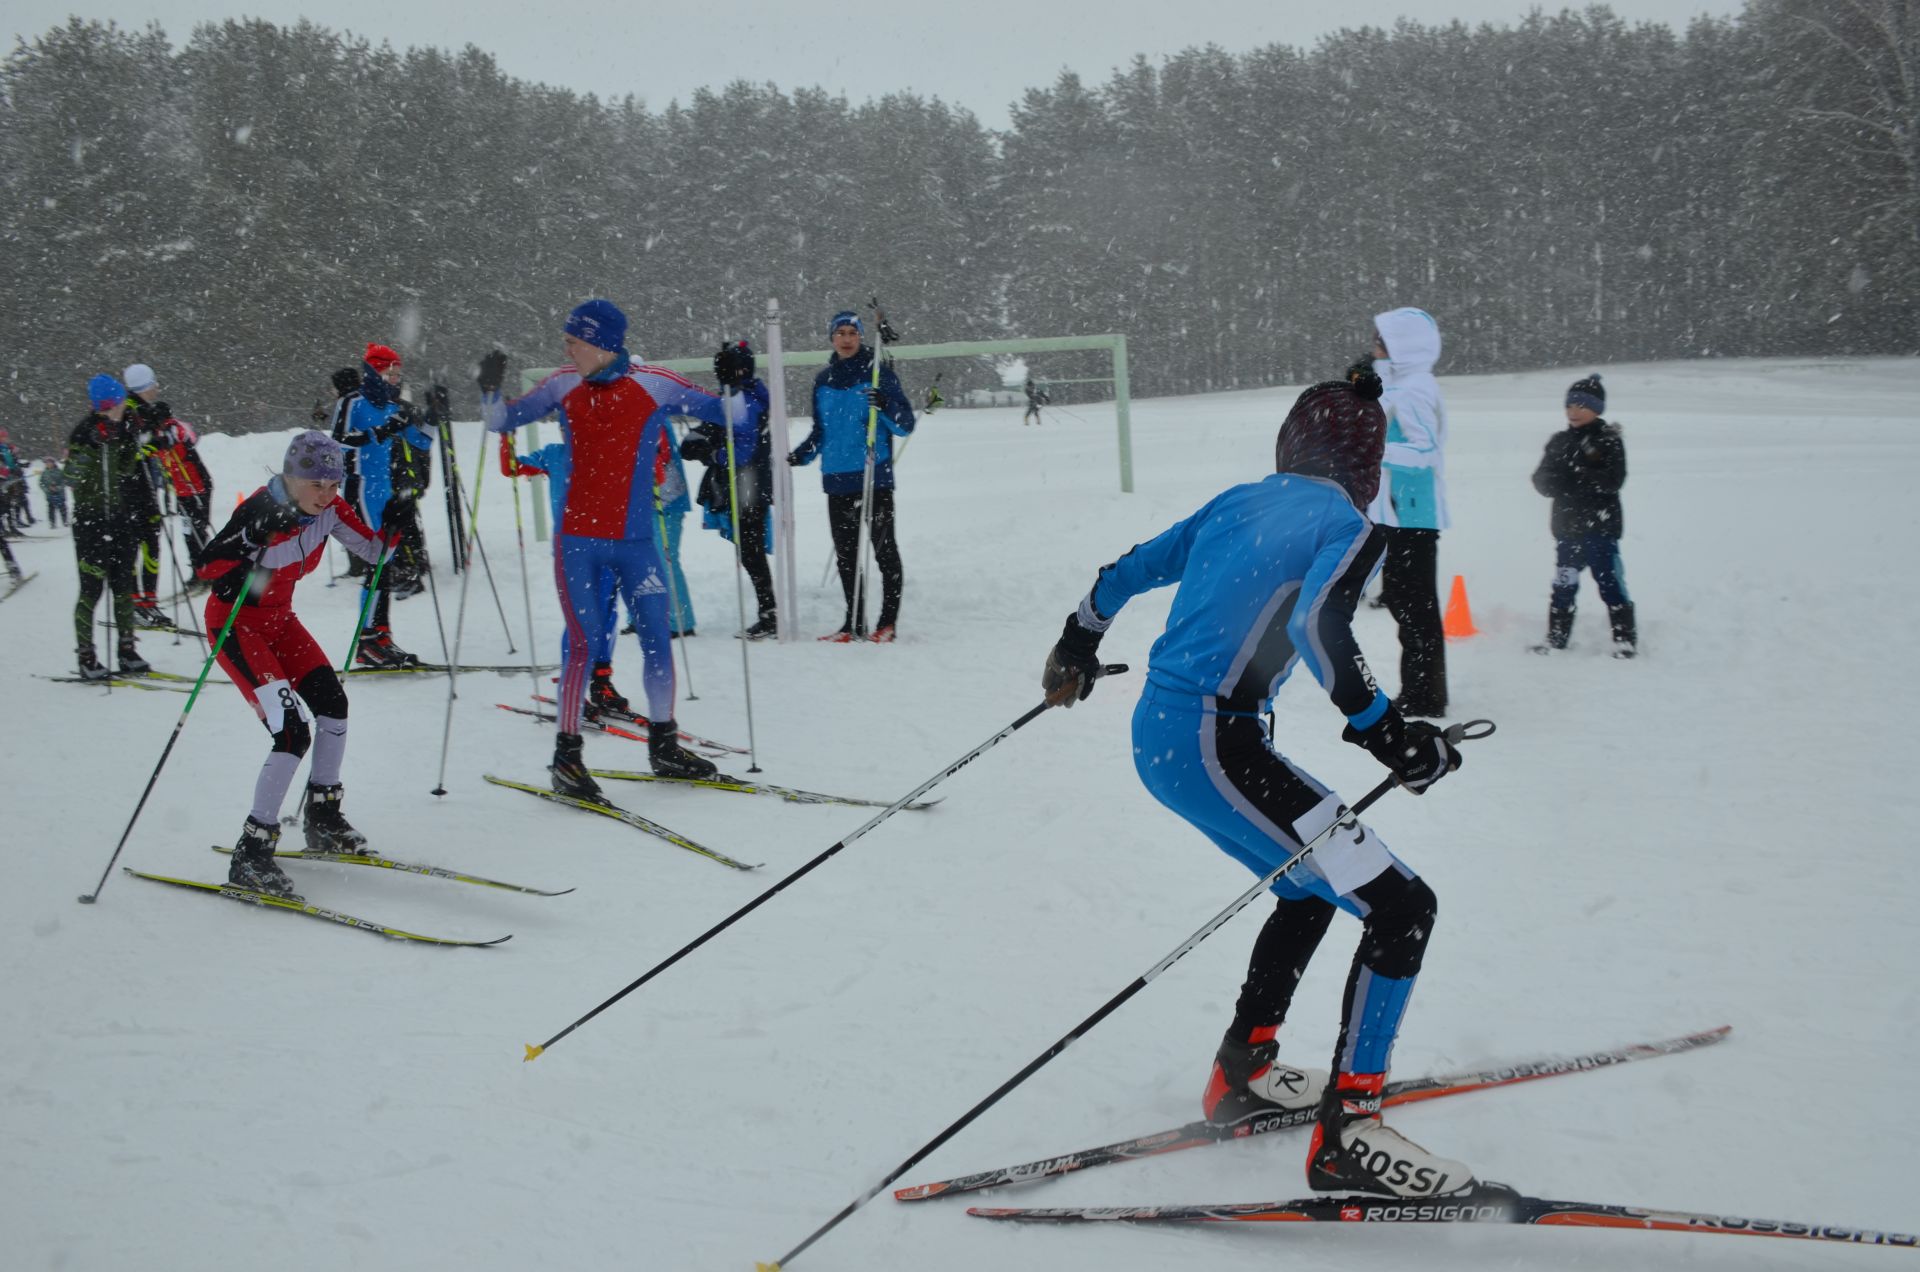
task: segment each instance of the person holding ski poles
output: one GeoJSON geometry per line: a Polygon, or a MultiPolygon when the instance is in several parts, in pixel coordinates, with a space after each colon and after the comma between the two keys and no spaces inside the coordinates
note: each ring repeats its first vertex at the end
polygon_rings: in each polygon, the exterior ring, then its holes
{"type": "MultiPolygon", "coordinates": [[[[1100,670],[1097,645],[1128,599],[1150,589],[1179,584],[1165,630],[1154,646],[1132,726],[1136,771],[1152,795],[1261,877],[1343,818],[1341,798],[1275,749],[1262,717],[1297,660],[1303,660],[1347,721],[1343,738],[1367,750],[1418,794],[1460,766],[1460,754],[1436,725],[1404,717],[1378,688],[1350,629],[1355,603],[1384,550],[1384,537],[1362,512],[1376,492],[1386,427],[1379,378],[1362,362],[1341,379],[1313,385],[1298,398],[1277,435],[1275,474],[1225,491],[1187,518],[1103,568],[1047,658],[1042,680],[1049,704],[1069,707],[1092,691],[1100,670]]],[[[1306,1168],[1312,1188],[1426,1197],[1472,1183],[1467,1166],[1438,1157],[1381,1124],[1379,1110],[1389,1059],[1437,911],[1434,892],[1369,829],[1355,820],[1342,826],[1272,886],[1278,906],[1258,936],[1232,1023],[1218,1049],[1202,1102],[1206,1118],[1223,1124],[1281,1109],[1319,1111],[1306,1168]],[[1280,1064],[1277,1039],[1293,994],[1337,907],[1363,920],[1364,930],[1347,985],[1334,1077],[1280,1064]]]]}
{"type": "Polygon", "coordinates": [[[318,567],[329,535],[353,554],[377,566],[393,545],[364,523],[339,495],[345,474],[342,447],[325,433],[309,429],[296,436],[286,451],[282,472],[246,499],[219,533],[194,558],[197,575],[211,584],[203,615],[208,633],[230,629],[218,655],[218,662],[269,732],[272,745],[255,783],[252,805],[229,865],[232,886],[298,900],[291,882],[274,860],[284,799],[303,758],[312,750],[304,814],[306,851],[372,855],[365,837],[343,817],[341,773],[347,734],[348,701],[338,673],[291,607],[295,583],[318,567]]]}
{"type": "Polygon", "coordinates": [[[188,520],[191,545],[196,548],[204,546],[212,534],[211,520],[212,478],[197,449],[197,434],[189,425],[175,417],[169,405],[159,399],[159,388],[154,371],[147,364],[137,363],[126,367],[123,378],[130,394],[130,408],[140,417],[144,431],[149,435],[148,450],[175,498],[176,505],[188,520]]]}
{"type": "Polygon", "coordinates": [[[680,747],[675,712],[676,681],[670,644],[666,564],[656,537],[657,499],[672,457],[668,417],[685,416],[716,424],[724,420],[721,400],[665,369],[638,364],[625,346],[627,317],[615,304],[594,298],[574,307],[563,326],[563,346],[570,365],[553,372],[520,399],[502,399],[507,355],[495,349],[480,361],[478,377],[483,416],[490,431],[502,434],[557,413],[571,471],[564,512],[555,539],[555,576],[569,641],[558,701],[558,736],[550,772],[555,793],[597,801],[605,798],[584,764],[581,731],[590,669],[612,660],[606,594],[615,588],[636,618],[636,632],[643,652],[651,767],[662,776],[705,778],[718,772],[712,763],[680,747]]]}
{"type": "MultiPolygon", "coordinates": [[[[334,408],[332,437],[350,450],[359,496],[353,508],[361,521],[377,530],[382,527],[385,508],[392,496],[390,442],[404,434],[408,443],[425,451],[432,441],[415,423],[412,408],[398,397],[403,375],[401,357],[388,346],[368,343],[362,363],[359,386],[344,393],[334,408]]],[[[354,658],[357,664],[374,669],[418,666],[419,658],[393,643],[390,626],[392,582],[382,571],[373,589],[376,593],[354,658]]]]}
{"type": "Polygon", "coordinates": [[[1024,388],[1027,401],[1027,406],[1023,418],[1023,426],[1028,424],[1039,425],[1043,424],[1041,407],[1050,401],[1048,394],[1037,385],[1030,373],[1026,378],[1024,388]]]}
{"type": "Polygon", "coordinates": [[[69,435],[67,473],[74,494],[73,536],[81,586],[73,616],[79,676],[89,680],[107,679],[109,672],[96,657],[92,635],[95,608],[103,590],[111,590],[113,622],[118,629],[118,670],[136,676],[152,669],[137,651],[134,614],[135,562],[151,505],[152,491],[142,464],[141,446],[135,422],[128,415],[126,389],[116,377],[100,373],[87,382],[91,410],[69,435]]]}
{"type": "Polygon", "coordinates": [[[813,390],[813,427],[807,439],[787,457],[790,465],[803,466],[820,457],[837,565],[846,598],[846,619],[840,629],[819,639],[837,644],[867,639],[864,590],[856,614],[855,593],[860,571],[860,541],[863,516],[882,580],[882,601],[871,639],[882,644],[893,642],[903,589],[903,566],[895,539],[893,450],[891,438],[911,435],[917,419],[893,367],[882,362],[877,388],[873,380],[874,350],[863,342],[864,327],[856,311],[844,309],[830,320],[829,329],[833,352],[828,365],[817,374],[813,390]],[[868,425],[878,410],[871,452],[872,468],[871,509],[864,506],[863,493],[869,456],[868,425]]]}
{"type": "Polygon", "coordinates": [[[768,560],[773,489],[768,390],[756,376],[753,350],[745,340],[725,344],[714,358],[714,373],[724,396],[736,398],[731,452],[725,428],[704,424],[695,426],[680,446],[682,456],[708,465],[697,497],[705,512],[703,524],[731,542],[739,535],[740,560],[754,588],[758,610],[757,621],[741,634],[747,640],[760,640],[777,635],[777,604],[768,560]],[[737,498],[739,526],[734,523],[737,498]]]}

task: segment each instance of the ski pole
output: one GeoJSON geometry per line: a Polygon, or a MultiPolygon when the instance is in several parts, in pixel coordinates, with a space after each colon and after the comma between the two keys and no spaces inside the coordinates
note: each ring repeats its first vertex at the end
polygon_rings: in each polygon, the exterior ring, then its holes
{"type": "Polygon", "coordinates": [[[141,796],[94,890],[80,895],[77,900],[84,904],[95,904],[108,879],[183,729],[187,719],[228,636],[253,584],[252,574],[264,552],[264,546],[247,564],[247,579],[208,655],[141,796]]]}
{"type": "MultiPolygon", "coordinates": [[[[655,505],[658,546],[662,570],[668,590],[670,607],[670,628],[680,627],[681,609],[679,595],[674,579],[673,565],[664,516],[664,509],[656,486],[653,497],[655,505]]],[[[686,674],[689,701],[699,701],[691,672],[690,655],[685,643],[685,632],[672,632],[672,639],[678,641],[682,663],[686,674]]]]}
{"type": "MultiPolygon", "coordinates": [[[[1386,778],[1287,859],[1200,927],[1163,958],[941,1132],[778,1260],[756,1264],[757,1272],[778,1272],[846,1218],[949,1140],[1147,986],[1293,868],[1337,829],[1357,827],[1359,816],[1401,782],[1397,775],[1386,778]]],[[[1449,726],[1444,733],[1450,743],[1486,738],[1496,731],[1492,721],[1475,720],[1449,726]]]]}
{"type": "MultiPolygon", "coordinates": [[[[525,1063],[539,1058],[545,1051],[774,897],[958,771],[1041,715],[1049,706],[1043,701],[853,831],[688,943],[542,1044],[527,1044],[525,1063]]],[[[1100,676],[1123,674],[1130,669],[1124,663],[1102,666],[1100,676]]]]}
{"type": "MultiPolygon", "coordinates": [[[[472,510],[468,516],[461,546],[461,558],[469,564],[464,572],[456,615],[456,627],[451,655],[448,659],[448,695],[443,726],[443,742],[436,785],[430,793],[441,798],[447,793],[444,783],[450,745],[452,715],[457,692],[458,665],[464,630],[464,618],[472,576],[470,567],[472,543],[477,536],[477,519],[479,491],[484,474],[488,433],[483,423],[476,463],[477,471],[472,510]]],[[[456,461],[451,463],[455,493],[463,497],[464,491],[456,461]]]]}
{"type": "Polygon", "coordinates": [[[762,772],[757,763],[757,744],[752,703],[751,678],[748,647],[751,643],[746,637],[743,531],[738,496],[737,470],[733,432],[734,400],[733,396],[723,396],[722,402],[726,425],[729,493],[736,561],[736,595],[741,631],[740,643],[742,655],[744,692],[750,755],[749,774],[762,772]]]}
{"type": "Polygon", "coordinates": [[[530,575],[528,571],[517,465],[512,464],[512,446],[509,438],[504,433],[501,437],[501,465],[511,478],[514,504],[516,537],[523,587],[523,596],[529,643],[529,656],[528,667],[534,695],[538,696],[540,691],[539,676],[536,660],[536,638],[531,607],[530,575]]]}

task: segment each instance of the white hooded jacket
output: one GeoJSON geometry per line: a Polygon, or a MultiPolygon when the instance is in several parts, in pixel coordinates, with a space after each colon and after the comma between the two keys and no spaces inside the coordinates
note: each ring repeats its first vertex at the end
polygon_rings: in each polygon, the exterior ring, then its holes
{"type": "Polygon", "coordinates": [[[1390,356],[1373,364],[1385,388],[1380,404],[1387,414],[1388,426],[1379,493],[1367,511],[1376,524],[1414,529],[1444,530],[1450,527],[1443,470],[1448,418],[1433,371],[1443,347],[1436,321],[1422,308],[1404,307],[1375,315],[1374,324],[1390,356]]]}

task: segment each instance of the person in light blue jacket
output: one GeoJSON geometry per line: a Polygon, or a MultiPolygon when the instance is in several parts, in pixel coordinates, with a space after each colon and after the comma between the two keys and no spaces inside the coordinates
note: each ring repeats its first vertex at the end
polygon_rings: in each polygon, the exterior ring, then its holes
{"type": "Polygon", "coordinates": [[[877,389],[873,382],[873,350],[863,342],[864,326],[854,310],[837,313],[829,324],[834,356],[816,377],[813,392],[813,428],[807,439],[789,456],[789,464],[804,465],[820,459],[839,574],[846,597],[846,620],[839,630],[820,639],[840,643],[867,638],[864,594],[856,615],[854,599],[859,554],[870,408],[878,408],[873,447],[873,489],[868,534],[882,579],[882,602],[871,639],[884,644],[893,641],[903,589],[903,568],[895,539],[893,438],[910,436],[917,419],[893,367],[882,362],[877,389]]]}
{"type": "Polygon", "coordinates": [[[1437,552],[1440,535],[1449,526],[1444,463],[1448,418],[1433,369],[1441,354],[1441,337],[1436,321],[1423,309],[1404,307],[1374,315],[1374,368],[1385,386],[1381,401],[1388,423],[1379,491],[1368,507],[1368,517],[1387,530],[1387,545],[1382,573],[1382,599],[1398,624],[1402,652],[1400,691],[1395,703],[1405,715],[1417,717],[1444,717],[1448,706],[1445,641],[1438,592],[1437,552]]]}

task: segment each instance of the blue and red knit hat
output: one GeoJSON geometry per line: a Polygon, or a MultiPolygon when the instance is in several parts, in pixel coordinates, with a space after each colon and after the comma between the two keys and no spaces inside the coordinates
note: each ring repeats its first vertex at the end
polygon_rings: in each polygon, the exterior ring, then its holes
{"type": "Polygon", "coordinates": [[[603,299],[593,299],[582,303],[572,310],[563,328],[564,333],[605,351],[619,352],[624,349],[628,324],[627,316],[611,302],[603,299]]]}

